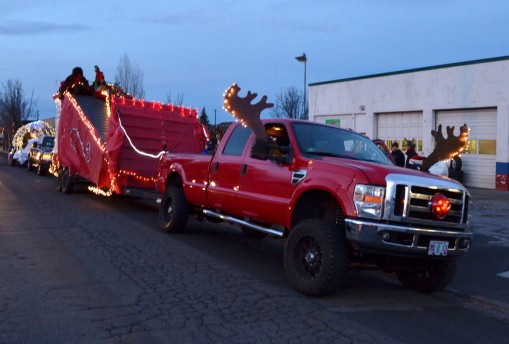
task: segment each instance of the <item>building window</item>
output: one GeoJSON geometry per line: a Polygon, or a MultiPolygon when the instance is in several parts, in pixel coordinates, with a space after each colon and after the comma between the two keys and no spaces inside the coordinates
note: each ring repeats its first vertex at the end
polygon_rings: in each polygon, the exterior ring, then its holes
{"type": "Polygon", "coordinates": [[[469,140],[467,148],[465,152],[463,153],[468,154],[475,154],[492,155],[496,155],[496,140],[469,140]]]}
{"type": "Polygon", "coordinates": [[[496,140],[480,140],[478,141],[479,151],[478,155],[479,154],[496,155],[496,140]]]}

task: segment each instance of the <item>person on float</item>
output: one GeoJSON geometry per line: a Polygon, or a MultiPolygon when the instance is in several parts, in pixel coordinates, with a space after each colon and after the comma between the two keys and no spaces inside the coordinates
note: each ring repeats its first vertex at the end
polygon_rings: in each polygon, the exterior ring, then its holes
{"type": "Polygon", "coordinates": [[[63,94],[67,91],[74,94],[90,94],[90,88],[88,80],[84,77],[82,67],[75,67],[72,71],[71,75],[69,75],[61,85],[59,89],[59,98],[63,100],[63,94]]]}

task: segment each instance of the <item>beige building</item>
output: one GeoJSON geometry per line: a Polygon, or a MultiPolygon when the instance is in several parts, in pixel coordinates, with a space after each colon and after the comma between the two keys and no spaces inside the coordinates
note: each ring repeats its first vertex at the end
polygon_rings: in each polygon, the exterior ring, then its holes
{"type": "Polygon", "coordinates": [[[309,119],[316,122],[332,123],[362,133],[372,138],[384,139],[389,146],[394,141],[402,142],[404,138],[415,140],[418,152],[425,156],[431,154],[435,143],[430,131],[435,130],[442,124],[442,134],[447,137],[446,126],[455,126],[454,134],[459,136],[459,127],[466,123],[470,129],[468,150],[462,154],[465,186],[503,190],[508,191],[509,163],[509,56],[472,61],[337,80],[313,83],[309,85],[309,119]]]}

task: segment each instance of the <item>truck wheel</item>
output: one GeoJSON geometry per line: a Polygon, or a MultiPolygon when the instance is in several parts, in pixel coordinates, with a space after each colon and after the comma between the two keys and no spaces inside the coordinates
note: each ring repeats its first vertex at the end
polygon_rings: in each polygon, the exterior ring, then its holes
{"type": "Polygon", "coordinates": [[[65,168],[62,173],[61,181],[61,185],[62,191],[64,194],[71,194],[73,191],[74,184],[72,183],[70,174],[68,168],[65,168]]]}
{"type": "Polygon", "coordinates": [[[42,175],[44,174],[44,171],[41,165],[41,163],[39,163],[38,167],[37,165],[36,171],[37,175],[41,176],[42,175]]]}
{"type": "Polygon", "coordinates": [[[396,272],[396,276],[400,283],[406,288],[420,292],[427,293],[433,293],[445,289],[455,276],[457,263],[456,257],[445,260],[435,260],[430,262],[424,268],[417,268],[414,270],[404,270],[396,272]]]}
{"type": "Polygon", "coordinates": [[[162,229],[167,232],[181,232],[185,229],[189,216],[189,206],[185,198],[184,192],[182,188],[174,187],[169,187],[162,199],[159,209],[159,220],[162,229]]]}
{"type": "Polygon", "coordinates": [[[349,258],[345,233],[338,228],[335,224],[318,219],[309,219],[301,222],[291,230],[285,247],[284,258],[285,270],[288,278],[291,283],[296,289],[304,294],[312,296],[316,296],[329,294],[333,292],[343,284],[346,278],[346,274],[349,258]]]}

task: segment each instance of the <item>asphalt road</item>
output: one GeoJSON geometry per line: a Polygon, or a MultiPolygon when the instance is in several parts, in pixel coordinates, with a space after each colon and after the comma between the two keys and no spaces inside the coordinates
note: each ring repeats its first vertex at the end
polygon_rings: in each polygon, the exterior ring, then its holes
{"type": "Polygon", "coordinates": [[[509,279],[502,274],[509,269],[509,248],[506,244],[506,218],[497,213],[505,211],[504,200],[494,203],[490,194],[483,196],[483,190],[476,190],[479,206],[474,206],[474,225],[480,231],[470,252],[461,259],[457,277],[446,291],[430,295],[416,293],[402,288],[392,276],[374,272],[351,273],[348,283],[336,295],[322,298],[309,298],[295,292],[286,281],[282,259],[284,242],[277,239],[256,240],[244,237],[237,227],[191,221],[186,232],[179,235],[168,235],[157,228],[157,208],[147,201],[123,197],[100,197],[82,189],[71,195],[56,192],[56,178],[42,177],[18,167],[7,167],[5,154],[0,154],[0,343],[243,343],[509,343],[509,279]]]}

